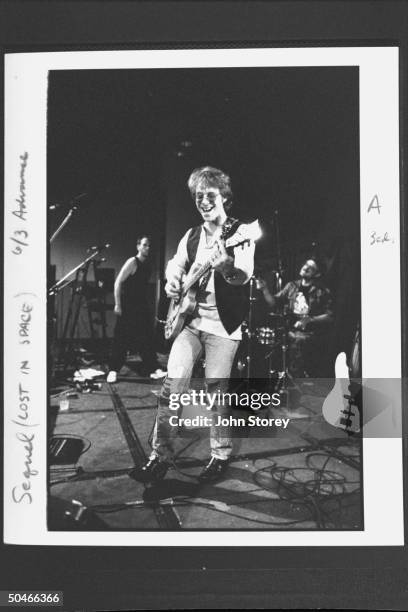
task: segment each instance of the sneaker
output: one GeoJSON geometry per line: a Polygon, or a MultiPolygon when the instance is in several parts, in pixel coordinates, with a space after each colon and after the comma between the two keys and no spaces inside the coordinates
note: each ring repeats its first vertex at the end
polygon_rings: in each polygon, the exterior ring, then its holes
{"type": "Polygon", "coordinates": [[[228,460],[221,460],[213,456],[211,459],[204,469],[203,469],[198,478],[201,483],[211,483],[220,480],[223,476],[228,467],[228,460]]]}
{"type": "Polygon", "coordinates": [[[158,380],[157,379],[165,378],[163,377],[167,376],[167,372],[163,370],[160,368],[159,368],[154,371],[154,372],[150,374],[150,378],[158,380]]]}
{"type": "Polygon", "coordinates": [[[160,460],[158,457],[153,457],[155,458],[149,459],[142,467],[137,467],[129,472],[129,476],[134,479],[140,482],[145,483],[150,483],[157,482],[163,479],[169,469],[169,465],[165,462],[160,460]]]}
{"type": "Polygon", "coordinates": [[[107,383],[116,383],[117,379],[117,372],[115,371],[110,371],[107,376],[107,380],[106,378],[107,383]]]}

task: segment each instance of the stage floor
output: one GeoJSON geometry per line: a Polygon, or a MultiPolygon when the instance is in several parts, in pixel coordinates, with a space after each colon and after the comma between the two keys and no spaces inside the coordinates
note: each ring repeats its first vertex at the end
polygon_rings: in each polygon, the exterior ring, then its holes
{"type": "MultiPolygon", "coordinates": [[[[233,455],[224,479],[214,484],[200,485],[197,476],[209,459],[209,428],[183,428],[178,431],[176,464],[159,484],[146,486],[132,479],[131,472],[151,451],[149,443],[155,418],[157,399],[161,383],[139,376],[125,365],[115,385],[103,382],[101,389],[90,393],[79,393],[76,399],[69,399],[69,408],[63,411],[59,405],[61,395],[51,399],[49,435],[54,450],[60,441],[68,450],[71,438],[83,451],[79,457],[51,457],[49,463],[49,529],[149,530],[358,530],[363,528],[361,468],[361,440],[327,423],[322,416],[322,403],[326,392],[311,383],[303,387],[300,406],[292,411],[280,408],[268,408],[256,413],[262,417],[288,417],[292,420],[286,429],[275,427],[241,427],[235,434],[233,455]],[[72,509],[73,499],[88,509],[74,520],[62,520],[61,512],[72,509]]],[[[238,411],[244,419],[251,413],[238,411]]]]}

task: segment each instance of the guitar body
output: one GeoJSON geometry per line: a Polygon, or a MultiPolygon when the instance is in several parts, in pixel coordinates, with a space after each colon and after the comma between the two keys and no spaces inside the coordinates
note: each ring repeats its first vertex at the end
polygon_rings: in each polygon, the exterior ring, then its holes
{"type": "Polygon", "coordinates": [[[355,402],[351,392],[351,386],[348,367],[346,361],[346,354],[343,352],[337,356],[335,366],[335,374],[336,378],[335,383],[332,389],[325,399],[322,406],[322,414],[326,422],[335,427],[341,429],[349,434],[355,434],[360,432],[360,406],[355,402]]]}
{"type": "Polygon", "coordinates": [[[196,299],[197,293],[197,288],[190,288],[187,292],[180,300],[171,299],[167,315],[164,331],[165,339],[168,340],[174,340],[184,327],[186,320],[193,312],[197,303],[196,299]]]}

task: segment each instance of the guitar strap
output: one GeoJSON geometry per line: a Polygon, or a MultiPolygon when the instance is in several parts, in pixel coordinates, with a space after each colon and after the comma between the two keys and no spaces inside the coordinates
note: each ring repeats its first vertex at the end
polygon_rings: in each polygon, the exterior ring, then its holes
{"type": "MultiPolygon", "coordinates": [[[[224,241],[231,236],[234,232],[239,224],[239,222],[236,218],[228,217],[225,222],[222,229],[221,237],[224,241]]],[[[210,267],[205,274],[201,278],[199,281],[199,287],[201,291],[204,291],[206,288],[210,278],[212,270],[210,267]]],[[[198,246],[198,242],[196,248],[196,250],[198,246]]]]}

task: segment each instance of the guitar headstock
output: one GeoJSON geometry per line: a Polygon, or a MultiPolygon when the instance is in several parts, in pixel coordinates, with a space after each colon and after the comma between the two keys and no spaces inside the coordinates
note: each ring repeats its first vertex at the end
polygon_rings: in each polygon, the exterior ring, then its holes
{"type": "Polygon", "coordinates": [[[224,223],[222,227],[221,235],[221,239],[225,241],[233,233],[235,227],[239,226],[239,222],[236,218],[228,217],[224,223]]]}
{"type": "Polygon", "coordinates": [[[248,242],[248,243],[257,241],[260,237],[262,233],[257,219],[251,223],[239,225],[233,235],[225,241],[225,247],[230,248],[238,246],[248,242]]]}

